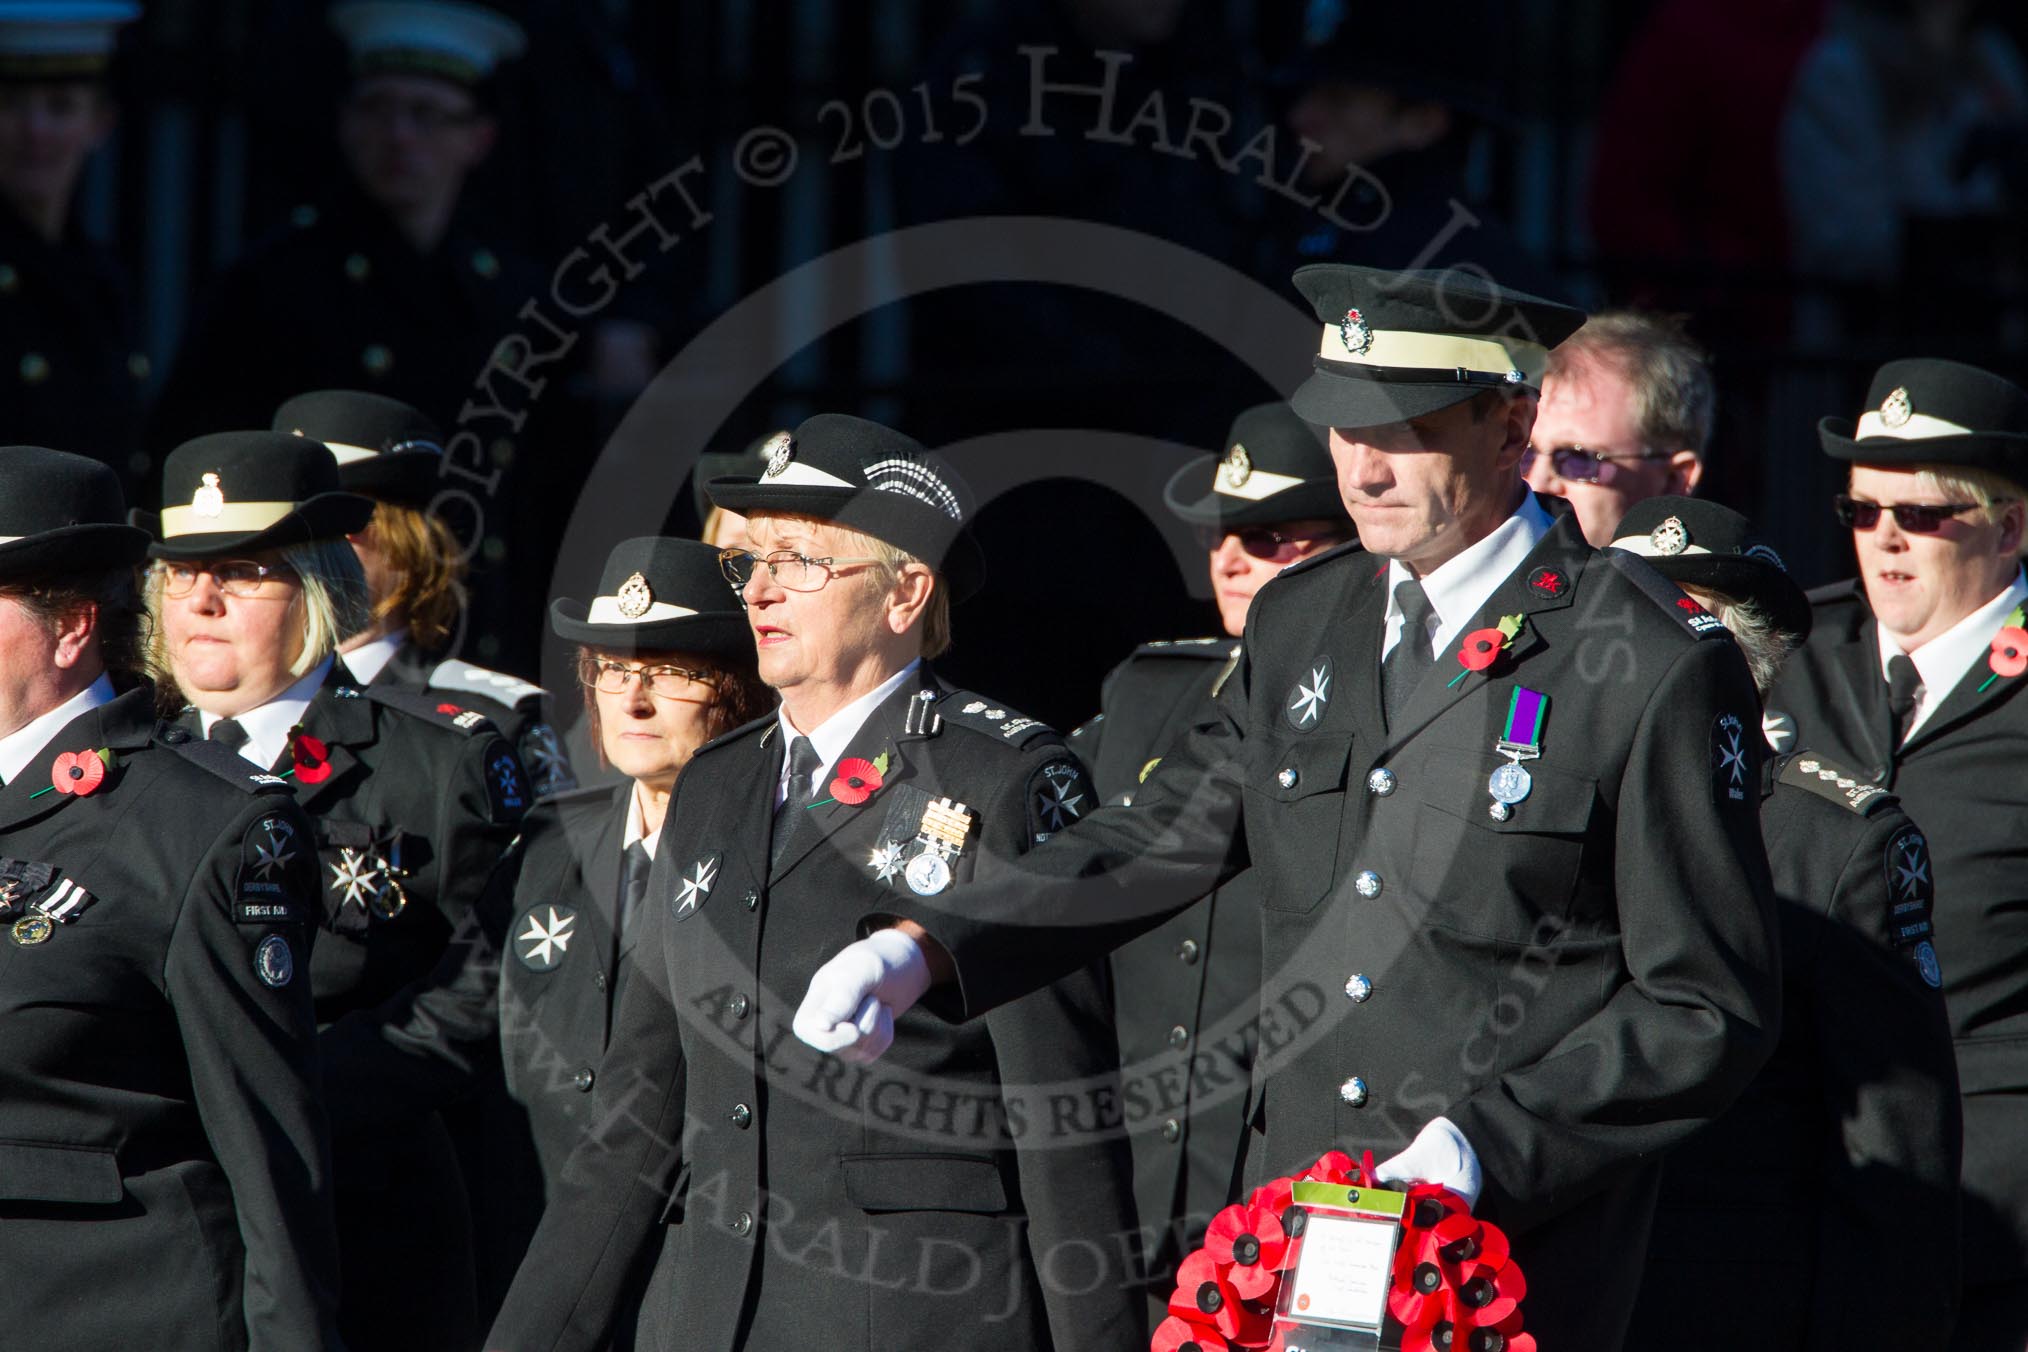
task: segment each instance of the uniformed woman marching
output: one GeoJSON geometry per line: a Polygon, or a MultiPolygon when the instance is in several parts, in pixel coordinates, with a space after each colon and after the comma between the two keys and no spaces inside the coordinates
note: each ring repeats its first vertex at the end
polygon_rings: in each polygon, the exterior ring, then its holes
{"type": "Polygon", "coordinates": [[[171,1348],[200,1352],[334,1348],[337,1263],[330,1208],[328,1147],[313,1077],[315,1026],[306,972],[316,887],[310,825],[281,782],[222,749],[158,727],[143,669],[143,626],[131,574],[148,540],[127,524],[115,472],[85,458],[27,446],[0,450],[0,933],[0,1303],[0,1342],[9,1348],[171,1348]]]}
{"type": "MultiPolygon", "coordinates": [[[[165,670],[191,705],[183,725],[287,780],[313,821],[324,886],[324,927],[309,975],[326,1041],[376,1027],[388,1015],[375,1008],[428,969],[469,914],[486,877],[512,836],[531,796],[518,758],[482,715],[408,691],[357,688],[333,662],[337,640],[364,626],[360,566],[343,537],[365,525],[371,501],[339,490],[335,462],[322,443],[269,431],[202,436],[175,449],[163,464],[164,508],[140,521],[158,536],[147,592],[165,670]]],[[[429,1117],[398,1133],[347,1134],[355,1104],[332,1097],[338,1220],[345,1271],[344,1333],[349,1343],[380,1349],[458,1347],[470,1340],[473,1309],[469,1224],[454,1153],[441,1125],[429,1117]]]]}

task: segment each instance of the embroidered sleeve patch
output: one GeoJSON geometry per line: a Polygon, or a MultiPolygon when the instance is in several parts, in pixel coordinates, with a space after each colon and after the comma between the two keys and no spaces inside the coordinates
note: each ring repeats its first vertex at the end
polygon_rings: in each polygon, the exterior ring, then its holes
{"type": "Polygon", "coordinates": [[[1743,723],[1739,717],[1730,713],[1719,715],[1714,721],[1710,741],[1712,799],[1719,805],[1748,803],[1753,797],[1756,781],[1749,758],[1743,723]]]}
{"type": "Polygon", "coordinates": [[[488,755],[486,762],[486,781],[492,820],[497,823],[514,822],[522,818],[530,805],[530,791],[526,774],[510,746],[501,741],[488,755]]]}
{"type": "Polygon", "coordinates": [[[1028,798],[1030,836],[1037,845],[1083,818],[1096,803],[1096,796],[1083,769],[1074,759],[1049,762],[1035,772],[1030,781],[1028,798]]]}
{"type": "Polygon", "coordinates": [[[301,902],[290,886],[292,869],[312,844],[301,839],[297,826],[285,815],[270,813],[253,822],[243,837],[233,899],[233,916],[236,923],[264,925],[301,921],[301,902]]]}

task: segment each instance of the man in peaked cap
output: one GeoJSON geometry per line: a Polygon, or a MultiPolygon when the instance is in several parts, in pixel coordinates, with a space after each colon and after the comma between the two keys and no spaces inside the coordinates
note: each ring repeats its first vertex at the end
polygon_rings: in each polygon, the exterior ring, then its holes
{"type": "MultiPolygon", "coordinates": [[[[714,479],[712,500],[747,517],[754,551],[721,555],[745,602],[761,679],[781,694],[780,710],[700,748],[675,784],[652,867],[636,958],[595,1083],[591,1119],[612,1126],[572,1154],[487,1346],[509,1349],[599,1348],[649,1259],[637,1347],[880,1349],[945,1344],[979,1352],[1130,1348],[1146,1340],[1141,1296],[1135,1288],[1130,1161],[1124,1139],[1091,1105],[1118,1100],[1118,1062],[1101,975],[1089,966],[969,1027],[909,1014],[891,1028],[901,1047],[890,1065],[862,1080],[790,1037],[791,1004],[806,972],[852,933],[858,915],[925,891],[961,897],[1017,868],[1022,854],[1091,804],[1087,777],[1054,731],[984,697],[945,686],[928,663],[950,643],[946,595],[980,579],[967,491],[946,464],[901,433],[857,418],[821,413],[773,441],[760,473],[714,479]]],[[[623,581],[614,606],[646,608],[655,598],[623,581]]]]}
{"type": "Polygon", "coordinates": [[[566,791],[577,785],[567,750],[551,721],[548,692],[530,682],[446,655],[463,636],[466,602],[463,553],[435,507],[445,486],[443,438],[434,421],[410,404],[361,390],[326,390],[295,396],[275,410],[273,430],[324,442],[337,460],[340,485],[375,501],[373,521],[347,538],[361,561],[370,594],[373,623],[341,644],[341,661],[358,680],[370,686],[384,682],[448,699],[484,714],[513,742],[539,797],[566,791]]]}
{"type": "MultiPolygon", "coordinates": [[[[1128,1101],[1141,1105],[1128,1124],[1135,1158],[1136,1202],[1149,1255],[1150,1297],[1166,1304],[1176,1263],[1200,1242],[1208,1219],[1230,1199],[1244,1126],[1243,1109],[1255,1041],[1247,1026],[1260,980],[1260,910],[1249,874],[1242,877],[1112,955],[1116,1026],[1128,1101]]],[[[1164,494],[1169,511],[1196,526],[1210,546],[1210,578],[1226,637],[1153,642],[1137,648],[1105,678],[1100,714],[1074,731],[1069,743],[1090,768],[1100,801],[1127,804],[1167,748],[1192,723],[1213,715],[1207,706],[1236,664],[1247,612],[1254,596],[1283,568],[1345,541],[1351,532],[1322,435],[1279,401],[1247,408],[1233,420],[1221,454],[1195,459],[1175,473],[1164,494]]]]}
{"type": "Polygon", "coordinates": [[[151,369],[140,345],[131,289],[114,252],[85,232],[72,207],[88,162],[112,133],[118,116],[107,79],[119,31],[141,15],[132,0],[8,0],[0,5],[0,388],[5,390],[0,440],[74,444],[112,465],[132,487],[141,480],[142,391],[151,369]]]}
{"type": "Polygon", "coordinates": [[[501,339],[513,330],[515,309],[540,287],[537,271],[458,208],[466,181],[490,152],[497,131],[489,106],[496,70],[521,52],[525,39],[519,25],[489,6],[445,0],[347,0],[332,7],[329,18],[350,49],[353,79],[338,113],[338,141],[348,170],[326,200],[296,208],[287,227],[260,243],[221,277],[189,330],[154,413],[154,440],[165,445],[220,427],[261,426],[279,403],[303,390],[358,387],[407,401],[442,421],[454,417],[501,339]]]}
{"type": "MultiPolygon", "coordinates": [[[[1935,972],[1927,839],[1893,795],[1816,750],[1791,747],[1768,762],[1756,791],[1778,904],[1783,981],[1783,1031],[1774,1055],[1732,1108],[1668,1157],[1630,1346],[1688,1352],[1709,1345],[1716,1318],[1729,1348],[1752,1352],[1854,1346],[1943,1347],[1949,1335],[1958,1291],[1958,1181],[1961,1130],[1956,1069],[1942,995],[1928,978],[1935,972]]],[[[1670,495],[1646,500],[1629,509],[1611,546],[1637,554],[1727,623],[1764,692],[1812,626],[1809,599],[1745,517],[1713,503],[1670,495]]]]}
{"type": "Polygon", "coordinates": [[[197,1347],[260,1352],[334,1347],[338,1265],[332,1222],[329,1141],[316,1084],[315,1024],[308,971],[318,903],[310,824],[280,781],[224,750],[158,725],[145,670],[144,622],[132,579],[148,537],[124,522],[120,483],[110,467],[60,451],[0,447],[0,931],[0,1015],[9,1033],[0,1049],[0,1266],[0,1324],[9,1347],[197,1347]]]}
{"type": "Polygon", "coordinates": [[[2018,1349],[2028,1337],[2028,1156],[2020,1149],[2028,1124],[2028,837],[2019,827],[2028,806],[2027,632],[2023,618],[2028,586],[2021,564],[2028,493],[2028,390],[1989,372],[1950,361],[1912,358],[1881,367],[1857,419],[1826,417],[1818,427],[1824,451],[1850,464],[1847,490],[1833,505],[1852,537],[1860,575],[1812,594],[1816,620],[1809,642],[1788,665],[1770,701],[1772,717],[1792,725],[1796,738],[1896,792],[1925,828],[1936,889],[1935,960],[1925,973],[1941,985],[1956,1046],[1964,1115],[1963,1212],[1964,1301],[1952,1347],[1962,1349],[2018,1349]]]}
{"type": "Polygon", "coordinates": [[[1264,920],[1263,1053],[1255,1066],[1249,1175],[1296,1173],[1331,1148],[1374,1151],[1382,1180],[1429,1180],[1455,1189],[1508,1231],[1529,1275],[1526,1324],[1547,1346],[1620,1347],[1641,1262],[1659,1155],[1725,1109],[1772,1049],[1779,1001],[1773,906],[1757,818],[1754,683],[1722,624],[1629,554],[1594,551],[1569,515],[1553,517],[1519,477],[1546,352],[1582,322],[1577,310],[1450,275],[1317,265],[1294,277],[1324,326],[1314,372],[1290,401],[1304,419],[1328,427],[1337,480],[1362,546],[1324,552],[1289,569],[1254,600],[1240,660],[1206,721],[1168,751],[1128,808],[1102,807],[1023,858],[1020,879],[942,906],[937,897],[897,898],[865,923],[900,922],[849,948],[813,976],[796,1028],[811,1044],[863,1059],[879,1052],[882,1028],[860,1006],[907,1007],[920,991],[917,962],[952,978],[932,994],[948,1013],[976,1014],[1180,909],[1241,867],[1258,872],[1264,920]]]}

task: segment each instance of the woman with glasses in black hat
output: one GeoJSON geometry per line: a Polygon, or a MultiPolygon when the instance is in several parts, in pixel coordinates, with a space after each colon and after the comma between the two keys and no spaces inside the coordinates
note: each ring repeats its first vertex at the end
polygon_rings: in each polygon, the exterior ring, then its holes
{"type": "Polygon", "coordinates": [[[317,1094],[309,937],[319,911],[310,824],[279,781],[224,750],[159,727],[146,679],[144,621],[132,576],[148,537],[128,524],[115,472],[86,458],[32,447],[0,448],[0,1027],[0,1342],[11,1348],[169,1347],[230,1352],[334,1348],[338,1271],[331,1215],[329,1147],[317,1094]]]}
{"type": "MultiPolygon", "coordinates": [[[[365,623],[364,579],[344,536],[366,525],[372,502],[340,489],[332,454],[319,442],[267,431],[202,436],[179,447],[163,462],[164,509],[139,521],[157,536],[146,592],[163,670],[189,707],[177,717],[186,732],[235,748],[246,760],[288,782],[311,819],[324,884],[323,934],[309,969],[324,1041],[373,1036],[390,1016],[380,1005],[429,969],[470,913],[486,877],[511,839],[532,797],[515,752],[480,714],[402,690],[361,690],[334,662],[337,643],[365,623]]],[[[391,1134],[350,1131],[362,1095],[330,1095],[345,1277],[341,1327],[349,1344],[389,1349],[458,1347],[471,1338],[474,1313],[467,1207],[450,1138],[433,1117],[391,1134]]]]}

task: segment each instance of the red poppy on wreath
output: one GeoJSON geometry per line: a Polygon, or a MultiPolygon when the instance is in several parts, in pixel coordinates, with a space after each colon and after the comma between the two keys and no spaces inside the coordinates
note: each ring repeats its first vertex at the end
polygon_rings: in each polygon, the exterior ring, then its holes
{"type": "Polygon", "coordinates": [[[1257,1301],[1273,1290],[1292,1256],[1290,1240],[1277,1211],[1234,1205],[1222,1209],[1211,1221],[1205,1237],[1204,1251],[1226,1269],[1226,1279],[1244,1298],[1257,1301]]]}
{"type": "Polygon", "coordinates": [[[889,764],[889,754],[884,752],[872,761],[856,757],[843,759],[837,764],[835,777],[829,788],[833,800],[840,803],[856,806],[864,803],[884,785],[883,775],[889,764]]]}
{"type": "Polygon", "coordinates": [[[100,751],[86,749],[75,752],[65,752],[56,757],[51,773],[52,785],[59,794],[88,796],[99,788],[106,776],[107,764],[100,751]]]}
{"type": "Polygon", "coordinates": [[[1176,1274],[1177,1288],[1171,1295],[1168,1307],[1172,1314],[1186,1320],[1207,1324],[1229,1342],[1256,1347],[1267,1339],[1271,1316],[1270,1312],[1249,1305],[1228,1279],[1224,1269],[1202,1248],[1184,1259],[1176,1274]]]}
{"type": "Polygon", "coordinates": [[[298,727],[290,732],[288,743],[294,764],[292,773],[299,782],[307,784],[318,784],[329,778],[332,773],[327,745],[320,739],[303,731],[298,727]]]}
{"type": "Polygon", "coordinates": [[[1177,1315],[1170,1315],[1155,1328],[1151,1343],[1151,1352],[1229,1352],[1230,1344],[1210,1323],[1187,1319],[1177,1315]]]}

